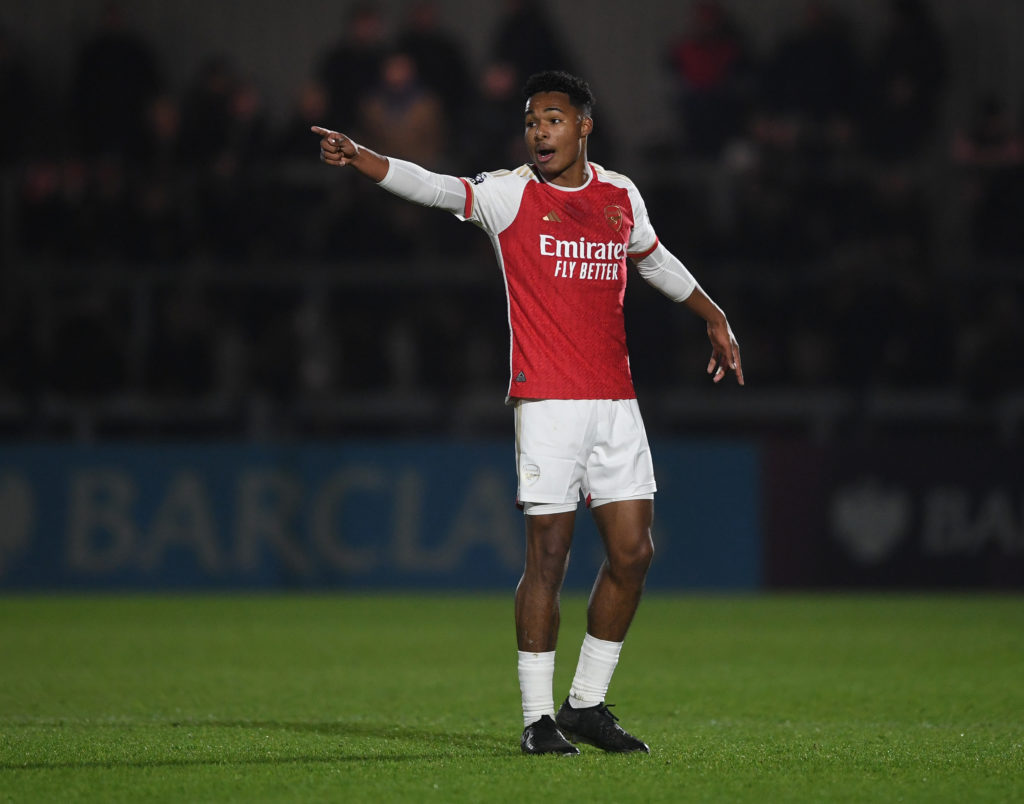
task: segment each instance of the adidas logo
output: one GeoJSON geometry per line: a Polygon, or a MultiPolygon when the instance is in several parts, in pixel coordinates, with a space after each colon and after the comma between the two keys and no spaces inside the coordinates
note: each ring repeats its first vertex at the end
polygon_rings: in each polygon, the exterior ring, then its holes
{"type": "Polygon", "coordinates": [[[525,373],[521,370],[515,378],[515,382],[520,383],[527,382],[526,378],[525,373]]]}
{"type": "Polygon", "coordinates": [[[554,222],[561,222],[561,218],[560,218],[555,210],[551,210],[541,219],[544,220],[554,222]]]}

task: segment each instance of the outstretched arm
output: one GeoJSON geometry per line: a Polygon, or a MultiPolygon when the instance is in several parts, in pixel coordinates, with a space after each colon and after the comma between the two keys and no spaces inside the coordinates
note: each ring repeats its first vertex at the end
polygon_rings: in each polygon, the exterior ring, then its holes
{"type": "Polygon", "coordinates": [[[465,211],[467,195],[466,184],[456,177],[431,172],[414,163],[391,157],[385,157],[358,144],[342,133],[315,126],[311,130],[321,136],[321,160],[329,165],[338,167],[351,166],[380,185],[385,190],[406,200],[425,206],[439,208],[457,214],[465,211]]]}

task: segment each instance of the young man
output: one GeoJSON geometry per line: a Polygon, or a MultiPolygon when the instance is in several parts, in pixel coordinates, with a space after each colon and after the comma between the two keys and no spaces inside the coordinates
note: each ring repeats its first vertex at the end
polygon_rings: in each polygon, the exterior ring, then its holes
{"type": "Polygon", "coordinates": [[[481,173],[471,180],[434,174],[406,161],[381,156],[335,131],[313,127],[321,137],[321,159],[328,165],[353,167],[389,191],[409,201],[446,210],[481,227],[490,237],[506,283],[511,339],[511,373],[507,399],[515,407],[518,495],[526,520],[526,563],[514,600],[524,724],[521,747],[525,754],[578,754],[574,740],[615,752],[650,751],[645,743],[624,731],[603,702],[625,637],[638,605],[653,552],[651,533],[655,484],[651,457],[630,374],[623,319],[627,256],[649,283],[705,320],[713,352],[706,370],[717,384],[730,369],[743,384],[739,347],[723,312],[710,300],[684,266],[659,243],[637,189],[629,179],[587,161],[587,139],[593,128],[593,97],[585,81],[554,70],[531,76],[525,87],[525,143],[532,162],[512,171],[481,173]],[[587,629],[569,696],[555,714],[552,686],[559,617],[559,596],[567,565],[577,505],[581,492],[591,510],[607,552],[588,604],[587,629]]]}

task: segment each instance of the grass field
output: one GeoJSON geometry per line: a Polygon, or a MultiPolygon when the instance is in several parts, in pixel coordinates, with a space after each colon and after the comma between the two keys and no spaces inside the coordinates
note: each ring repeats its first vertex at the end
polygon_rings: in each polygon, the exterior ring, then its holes
{"type": "MultiPolygon", "coordinates": [[[[738,801],[1024,801],[1024,599],[1015,597],[930,596],[647,597],[628,641],[609,695],[625,727],[651,743],[651,756],[614,756],[585,747],[579,758],[523,757],[517,745],[521,728],[509,597],[324,596],[78,597],[0,597],[0,801],[738,801]]],[[[562,645],[556,676],[556,696],[566,695],[583,631],[583,598],[564,599],[562,645]]]]}

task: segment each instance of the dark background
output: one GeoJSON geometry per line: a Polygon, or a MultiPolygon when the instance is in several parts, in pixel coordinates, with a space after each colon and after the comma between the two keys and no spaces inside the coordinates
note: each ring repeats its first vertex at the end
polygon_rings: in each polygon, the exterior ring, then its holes
{"type": "Polygon", "coordinates": [[[442,213],[405,206],[354,176],[321,167],[309,123],[327,123],[386,151],[461,175],[516,164],[521,79],[534,67],[564,66],[590,76],[599,102],[590,158],[632,176],[643,191],[660,236],[728,312],[744,350],[748,388],[709,389],[703,371],[707,348],[700,324],[633,278],[627,319],[635,376],[650,428],[661,432],[813,438],[886,436],[907,430],[1017,442],[1024,413],[1021,372],[1024,192],[1020,5],[1012,2],[764,2],[641,4],[625,19],[619,5],[525,4],[296,4],[285,12],[275,3],[77,3],[48,1],[0,8],[1,137],[0,434],[7,438],[200,437],[300,437],[350,433],[500,435],[510,423],[502,406],[508,346],[502,285],[485,236],[442,213]]]}

